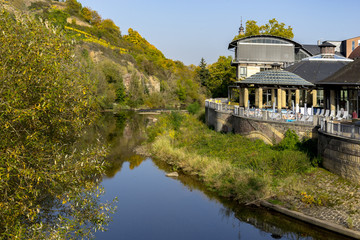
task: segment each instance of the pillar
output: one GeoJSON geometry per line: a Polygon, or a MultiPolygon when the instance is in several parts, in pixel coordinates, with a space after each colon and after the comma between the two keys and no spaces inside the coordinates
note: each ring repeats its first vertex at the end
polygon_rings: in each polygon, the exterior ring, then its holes
{"type": "Polygon", "coordinates": [[[281,112],[282,106],[282,91],[283,90],[279,89],[277,91],[277,108],[279,112],[281,112]]]}
{"type": "Polygon", "coordinates": [[[275,89],[271,89],[271,101],[273,105],[275,101],[275,89]]]}
{"type": "Polygon", "coordinates": [[[257,88],[255,88],[255,108],[259,108],[259,89],[257,88]]]}
{"type": "Polygon", "coordinates": [[[292,106],[291,102],[292,98],[292,94],[291,90],[288,90],[287,103],[287,105],[290,109],[292,106]]]}
{"type": "Polygon", "coordinates": [[[306,90],[301,90],[302,92],[302,104],[304,105],[306,102],[306,90]]]}
{"type": "Polygon", "coordinates": [[[259,109],[262,109],[263,107],[263,90],[264,89],[260,88],[258,90],[258,98],[259,104],[258,102],[259,106],[258,105],[259,109]]]}
{"type": "Polygon", "coordinates": [[[335,90],[330,90],[330,109],[331,111],[335,111],[336,109],[335,94],[335,90]]]}
{"type": "Polygon", "coordinates": [[[243,96],[244,94],[243,100],[244,98],[244,106],[245,108],[249,107],[248,103],[249,95],[248,88],[244,88],[244,92],[243,96]]]}
{"type": "Polygon", "coordinates": [[[286,103],[286,90],[282,90],[282,98],[281,96],[282,104],[282,108],[286,108],[287,104],[286,103]]]}
{"type": "Polygon", "coordinates": [[[312,105],[313,107],[317,107],[317,90],[312,90],[312,105]]]}
{"type": "Polygon", "coordinates": [[[297,104],[298,105],[299,105],[300,99],[300,91],[301,90],[297,89],[295,91],[295,108],[297,104]]]}
{"type": "Polygon", "coordinates": [[[239,105],[240,107],[244,107],[244,92],[242,88],[239,88],[239,105]]]}

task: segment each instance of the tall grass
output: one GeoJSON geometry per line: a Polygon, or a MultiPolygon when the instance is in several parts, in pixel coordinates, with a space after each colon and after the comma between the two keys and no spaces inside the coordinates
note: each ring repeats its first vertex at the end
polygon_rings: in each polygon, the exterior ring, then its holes
{"type": "Polygon", "coordinates": [[[149,138],[151,145],[151,152],[154,157],[165,161],[182,169],[190,174],[198,175],[201,180],[211,189],[218,192],[220,195],[235,198],[242,202],[246,202],[270,196],[290,182],[294,182],[291,179],[308,170],[311,166],[308,156],[304,153],[294,148],[294,137],[289,133],[290,139],[285,139],[281,145],[275,148],[268,145],[259,140],[254,141],[236,134],[222,134],[211,130],[193,116],[186,114],[173,113],[168,115],[162,115],[157,123],[148,130],[149,138]],[[285,147],[290,144],[292,147],[285,147]]]}

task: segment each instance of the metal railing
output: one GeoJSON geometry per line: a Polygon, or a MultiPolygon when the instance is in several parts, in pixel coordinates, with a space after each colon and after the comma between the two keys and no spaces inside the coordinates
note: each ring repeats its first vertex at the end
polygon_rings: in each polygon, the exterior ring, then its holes
{"type": "Polygon", "coordinates": [[[329,120],[327,120],[323,119],[320,124],[320,128],[323,132],[347,138],[356,139],[360,139],[360,126],[358,126],[352,123],[346,123],[336,122],[329,120]]]}
{"type": "Polygon", "coordinates": [[[231,105],[225,100],[209,99],[204,102],[206,107],[220,111],[231,113],[236,116],[251,118],[265,120],[269,120],[281,122],[294,123],[298,123],[310,125],[320,125],[320,117],[315,115],[311,115],[293,114],[290,111],[285,113],[281,112],[278,113],[262,109],[252,109],[240,107],[237,105],[231,105]]]}

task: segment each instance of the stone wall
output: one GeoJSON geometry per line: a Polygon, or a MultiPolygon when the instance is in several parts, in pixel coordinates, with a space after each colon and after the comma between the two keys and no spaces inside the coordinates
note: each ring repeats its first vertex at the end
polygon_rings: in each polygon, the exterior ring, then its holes
{"type": "Polygon", "coordinates": [[[360,140],[350,139],[338,136],[333,135],[319,131],[318,138],[318,155],[323,158],[323,164],[324,168],[347,179],[355,181],[360,183],[360,140]]]}
{"type": "Polygon", "coordinates": [[[289,129],[293,130],[296,132],[300,139],[307,137],[312,138],[317,138],[317,127],[311,125],[291,123],[273,121],[269,120],[265,120],[250,118],[235,116],[230,112],[223,112],[215,110],[210,108],[206,108],[205,115],[206,122],[208,126],[214,127],[215,130],[219,132],[232,132],[237,133],[250,138],[263,140],[266,144],[274,144],[280,142],[284,137],[285,132],[289,129]]]}

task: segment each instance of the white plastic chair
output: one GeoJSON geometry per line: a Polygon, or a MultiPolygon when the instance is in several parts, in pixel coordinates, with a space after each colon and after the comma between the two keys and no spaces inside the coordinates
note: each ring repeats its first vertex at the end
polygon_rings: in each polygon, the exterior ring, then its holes
{"type": "Polygon", "coordinates": [[[324,117],[329,117],[330,111],[329,109],[326,109],[324,117]]]}
{"type": "Polygon", "coordinates": [[[331,118],[333,119],[335,116],[335,110],[331,110],[330,117],[331,118]]]}

